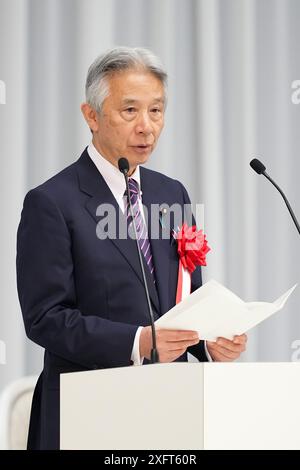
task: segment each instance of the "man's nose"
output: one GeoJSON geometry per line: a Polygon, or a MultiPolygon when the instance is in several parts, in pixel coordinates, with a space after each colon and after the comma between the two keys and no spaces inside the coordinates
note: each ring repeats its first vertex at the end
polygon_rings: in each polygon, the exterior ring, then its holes
{"type": "Polygon", "coordinates": [[[153,131],[152,121],[151,120],[147,112],[143,113],[139,116],[136,126],[136,132],[139,134],[143,134],[148,135],[152,133],[153,131]]]}

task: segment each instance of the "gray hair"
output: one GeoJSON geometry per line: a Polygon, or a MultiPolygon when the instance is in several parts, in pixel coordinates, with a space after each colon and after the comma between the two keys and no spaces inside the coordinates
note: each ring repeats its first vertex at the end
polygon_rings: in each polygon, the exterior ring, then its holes
{"type": "Polygon", "coordinates": [[[167,78],[167,74],[162,65],[158,57],[148,50],[143,48],[118,47],[109,50],[105,53],[96,58],[89,68],[88,71],[85,90],[87,103],[100,113],[104,100],[109,94],[109,85],[108,78],[113,74],[128,69],[143,69],[155,75],[162,83],[164,87],[165,97],[166,99],[167,78]]]}

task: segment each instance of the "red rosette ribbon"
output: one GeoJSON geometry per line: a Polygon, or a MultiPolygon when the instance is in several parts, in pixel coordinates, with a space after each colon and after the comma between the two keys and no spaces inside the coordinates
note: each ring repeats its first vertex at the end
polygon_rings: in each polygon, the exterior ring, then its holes
{"type": "Polygon", "coordinates": [[[195,225],[189,227],[185,222],[180,230],[173,237],[177,240],[177,246],[179,258],[179,264],[177,288],[176,299],[176,304],[182,300],[183,284],[183,270],[185,269],[189,274],[189,279],[197,266],[206,266],[206,256],[210,249],[207,242],[206,237],[202,230],[197,230],[195,225]]]}

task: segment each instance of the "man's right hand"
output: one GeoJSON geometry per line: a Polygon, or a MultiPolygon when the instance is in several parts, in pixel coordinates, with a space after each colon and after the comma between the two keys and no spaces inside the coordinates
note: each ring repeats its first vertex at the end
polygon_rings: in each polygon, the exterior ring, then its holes
{"type": "MultiPolygon", "coordinates": [[[[200,340],[197,331],[182,330],[178,330],[156,329],[156,342],[159,358],[159,362],[163,363],[166,362],[172,362],[183,354],[188,347],[198,344],[200,340]]],[[[140,336],[139,348],[140,352],[140,356],[149,359],[151,358],[152,338],[151,326],[147,326],[142,329],[140,336]]]]}

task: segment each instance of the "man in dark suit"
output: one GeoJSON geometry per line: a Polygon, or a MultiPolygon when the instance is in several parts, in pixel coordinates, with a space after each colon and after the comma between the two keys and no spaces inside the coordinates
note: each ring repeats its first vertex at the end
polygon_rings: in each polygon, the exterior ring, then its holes
{"type": "MultiPolygon", "coordinates": [[[[19,296],[27,335],[33,341],[45,348],[44,369],[38,380],[33,399],[28,445],[29,449],[59,449],[59,378],[61,373],[123,366],[138,365],[150,359],[151,333],[147,303],[135,240],[117,236],[120,220],[127,220],[125,181],[118,169],[118,158],[127,157],[130,166],[129,173],[138,227],[141,233],[141,246],[154,317],[158,318],[175,305],[178,269],[177,244],[172,242],[171,226],[167,237],[155,237],[148,231],[149,223],[145,213],[151,214],[151,204],[171,206],[176,203],[182,208],[189,203],[187,192],[180,182],[139,166],[147,161],[156,144],[164,124],[166,74],[158,60],[152,53],[143,49],[117,48],[96,59],[89,69],[86,86],[86,102],[82,106],[82,112],[93,135],[91,143],[76,162],[26,195],[18,232],[17,255],[17,275],[19,296]],[[108,237],[101,236],[100,215],[103,204],[115,210],[117,231],[108,229],[108,237]]],[[[218,343],[204,344],[193,331],[172,331],[160,329],[157,333],[157,346],[161,362],[186,361],[188,351],[200,360],[234,360],[245,349],[246,335],[236,337],[234,341],[220,339],[218,343]]],[[[191,276],[191,291],[201,286],[201,272],[199,266],[191,276]]]]}

